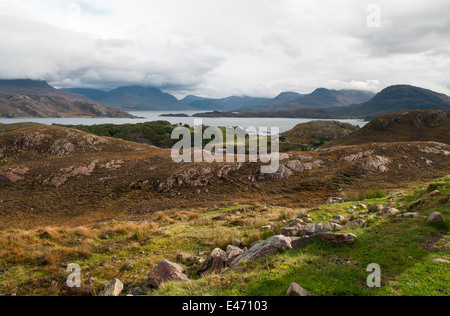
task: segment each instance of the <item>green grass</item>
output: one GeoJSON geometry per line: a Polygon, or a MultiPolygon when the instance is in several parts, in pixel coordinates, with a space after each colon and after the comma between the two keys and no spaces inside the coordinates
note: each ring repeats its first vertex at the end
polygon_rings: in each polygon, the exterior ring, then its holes
{"type": "MultiPolygon", "coordinates": [[[[433,262],[435,258],[450,259],[449,208],[450,183],[448,178],[419,187],[414,187],[393,196],[398,207],[418,212],[420,216],[416,219],[393,218],[389,219],[377,218],[370,221],[368,228],[345,228],[344,232],[351,232],[357,236],[357,243],[353,246],[335,246],[317,241],[300,250],[292,250],[257,261],[244,263],[242,272],[232,270],[220,275],[213,275],[200,279],[195,276],[200,264],[185,262],[181,264],[187,268],[192,280],[187,283],[168,283],[156,290],[148,290],[147,295],[175,295],[206,296],[210,295],[283,296],[291,282],[296,282],[317,296],[425,295],[450,296],[450,268],[448,264],[433,262]],[[369,289],[365,283],[369,274],[366,270],[370,263],[380,264],[382,271],[382,289],[369,289]],[[444,214],[447,225],[433,225],[427,222],[427,217],[436,210],[444,214]],[[422,198],[424,202],[422,209],[410,209],[422,198]],[[440,191],[438,195],[423,197],[436,190],[440,191]]],[[[90,227],[66,228],[49,228],[32,231],[10,231],[0,233],[0,293],[24,295],[58,295],[60,286],[64,283],[67,273],[60,263],[78,263],[82,269],[84,282],[91,276],[96,278],[95,293],[99,293],[106,282],[118,277],[125,285],[125,292],[136,286],[143,286],[146,282],[146,274],[159,262],[164,259],[175,261],[178,253],[196,254],[203,251],[209,253],[216,247],[224,248],[236,238],[242,239],[247,247],[254,241],[265,239],[275,234],[302,210],[287,209],[274,207],[267,209],[262,206],[241,205],[210,210],[180,211],[175,210],[156,213],[149,223],[117,222],[113,221],[90,227]],[[276,227],[270,231],[262,232],[259,228],[273,221],[276,227]],[[122,269],[129,262],[137,263],[129,272],[122,269]],[[159,231],[158,227],[166,227],[165,231],[159,231]]],[[[348,215],[350,207],[358,204],[351,201],[343,204],[323,206],[318,210],[308,213],[315,222],[330,220],[334,214],[348,215]]],[[[385,204],[391,195],[369,199],[365,204],[385,204]]],[[[359,212],[367,212],[358,206],[359,212]]]]}

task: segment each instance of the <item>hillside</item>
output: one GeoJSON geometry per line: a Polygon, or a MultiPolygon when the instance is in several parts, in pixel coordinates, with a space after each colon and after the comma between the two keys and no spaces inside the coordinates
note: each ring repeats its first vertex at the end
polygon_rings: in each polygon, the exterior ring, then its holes
{"type": "Polygon", "coordinates": [[[290,151],[295,150],[299,151],[304,150],[313,150],[325,144],[345,137],[359,130],[359,127],[351,124],[334,121],[313,121],[311,122],[297,125],[291,130],[280,135],[281,146],[281,150],[286,151],[290,151]]]}
{"type": "Polygon", "coordinates": [[[7,118],[48,118],[77,117],[103,117],[126,118],[133,118],[135,117],[121,110],[109,109],[92,102],[70,100],[60,97],[28,95],[4,95],[0,97],[0,117],[7,118]]]}
{"type": "Polygon", "coordinates": [[[73,93],[57,89],[51,86],[45,81],[39,80],[20,79],[18,80],[0,80],[0,96],[23,95],[41,96],[48,97],[53,97],[62,98],[70,101],[91,102],[88,98],[80,94],[73,93]]]}
{"type": "Polygon", "coordinates": [[[448,222],[449,179],[433,180],[450,172],[449,145],[427,142],[372,144],[329,148],[307,153],[283,154],[279,172],[272,175],[262,175],[258,164],[247,163],[233,164],[174,164],[170,158],[170,151],[143,144],[96,136],[69,128],[53,126],[14,127],[20,128],[0,134],[0,295],[98,295],[109,281],[119,279],[124,283],[123,295],[272,295],[284,295],[291,282],[297,282],[314,295],[448,295],[448,267],[444,261],[449,259],[448,224],[434,224],[426,221],[432,212],[440,211],[448,222]],[[150,271],[164,259],[180,263],[189,273],[189,283],[165,283],[155,288],[150,286],[150,271]],[[82,288],[73,290],[64,287],[67,277],[66,267],[70,263],[78,263],[83,270],[82,288]],[[384,278],[382,289],[368,289],[366,266],[374,262],[382,265],[384,278]],[[213,248],[225,258],[225,249],[235,251],[232,261],[221,261],[211,266],[213,248]],[[330,197],[341,197],[347,203],[322,205],[330,197]],[[335,231],[311,236],[309,230],[325,228],[335,231]],[[302,237],[299,230],[303,227],[308,236],[302,237]],[[242,264],[237,268],[229,268],[234,264],[242,264]]]}
{"type": "Polygon", "coordinates": [[[450,144],[450,110],[441,111],[438,110],[434,111],[411,111],[384,115],[373,120],[360,130],[333,143],[336,145],[356,145],[375,142],[399,142],[422,141],[433,141],[443,143],[450,144]]]}
{"type": "Polygon", "coordinates": [[[22,80],[0,80],[0,117],[7,118],[29,118],[33,117],[42,118],[81,117],[103,117],[126,118],[133,118],[133,116],[123,111],[106,108],[97,104],[85,96],[70,92],[56,89],[44,81],[20,79],[22,80]]]}
{"type": "Polygon", "coordinates": [[[66,89],[66,91],[82,94],[100,104],[111,108],[127,110],[142,111],[182,110],[188,110],[192,108],[176,99],[175,97],[156,88],[151,87],[133,86],[121,87],[108,92],[100,90],[86,89],[66,89]]]}
{"type": "Polygon", "coordinates": [[[0,228],[19,226],[38,226],[54,224],[82,224],[107,218],[129,218],[171,208],[207,207],[223,203],[249,203],[255,201],[283,206],[312,206],[336,192],[339,188],[349,190],[365,190],[375,187],[395,188],[413,180],[428,179],[449,174],[450,162],[446,155],[450,150],[450,146],[424,142],[407,144],[403,143],[380,144],[345,147],[338,147],[310,152],[306,155],[294,153],[283,154],[279,173],[272,175],[260,174],[260,164],[175,164],[170,157],[170,150],[116,139],[100,137],[72,129],[53,126],[36,126],[0,133],[0,163],[2,207],[8,213],[0,213],[0,228]]]}
{"type": "Polygon", "coordinates": [[[349,108],[350,112],[349,114],[360,117],[364,117],[367,119],[372,119],[384,114],[416,110],[445,110],[450,109],[450,97],[433,91],[407,85],[396,85],[385,89],[376,95],[373,99],[354,108],[349,108]]]}

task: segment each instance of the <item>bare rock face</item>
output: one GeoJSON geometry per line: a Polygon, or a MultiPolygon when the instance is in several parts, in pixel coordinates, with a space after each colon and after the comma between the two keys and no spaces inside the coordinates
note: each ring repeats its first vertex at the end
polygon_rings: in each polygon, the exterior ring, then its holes
{"type": "Polygon", "coordinates": [[[279,169],[276,173],[272,174],[265,174],[260,176],[260,179],[267,179],[265,180],[274,179],[287,179],[298,173],[302,173],[306,171],[325,167],[325,163],[321,160],[319,160],[312,162],[306,162],[304,163],[299,160],[293,160],[286,163],[280,164],[279,169]]]}
{"type": "Polygon", "coordinates": [[[361,166],[362,171],[366,173],[384,173],[389,171],[388,165],[392,163],[392,162],[389,158],[380,156],[376,156],[375,158],[371,159],[365,163],[361,166]]]}
{"type": "Polygon", "coordinates": [[[238,163],[236,164],[225,165],[218,170],[216,170],[210,167],[204,168],[193,168],[179,173],[163,181],[157,186],[156,190],[161,193],[161,192],[166,193],[171,191],[175,187],[180,187],[184,186],[193,187],[203,187],[220,178],[226,177],[231,172],[239,170],[242,166],[242,164],[238,163]]]}
{"type": "Polygon", "coordinates": [[[7,183],[11,184],[24,179],[24,177],[23,176],[30,170],[27,168],[17,168],[9,171],[1,170],[0,171],[0,181],[3,181],[7,183]]]}
{"type": "Polygon", "coordinates": [[[445,223],[445,219],[443,215],[442,214],[438,212],[434,212],[429,216],[428,221],[432,223],[445,223]]]}
{"type": "Polygon", "coordinates": [[[222,271],[226,266],[227,258],[227,253],[219,248],[215,248],[212,252],[210,256],[206,259],[200,267],[198,272],[197,272],[199,276],[205,276],[218,272],[222,271]]]}
{"type": "Polygon", "coordinates": [[[116,297],[120,295],[123,290],[124,285],[123,284],[120,280],[116,279],[108,283],[105,287],[105,290],[98,296],[115,297],[116,297]]]}
{"type": "Polygon", "coordinates": [[[296,283],[294,281],[290,286],[286,293],[286,296],[293,296],[306,297],[310,296],[310,293],[302,287],[296,283]]]}
{"type": "Polygon", "coordinates": [[[171,262],[167,260],[164,260],[157,265],[148,275],[148,285],[154,288],[159,287],[162,283],[176,281],[188,281],[188,276],[186,270],[178,264],[171,262]]]}
{"type": "Polygon", "coordinates": [[[374,152],[375,151],[365,151],[367,152],[363,152],[345,157],[340,159],[343,161],[353,162],[363,158],[370,158],[374,152]]]}
{"type": "Polygon", "coordinates": [[[290,238],[285,236],[280,235],[278,236],[274,236],[262,242],[260,242],[255,245],[248,250],[244,252],[240,255],[231,263],[230,267],[236,267],[240,262],[245,261],[252,261],[267,257],[274,254],[278,251],[284,251],[290,249],[292,249],[291,240],[290,238]]]}

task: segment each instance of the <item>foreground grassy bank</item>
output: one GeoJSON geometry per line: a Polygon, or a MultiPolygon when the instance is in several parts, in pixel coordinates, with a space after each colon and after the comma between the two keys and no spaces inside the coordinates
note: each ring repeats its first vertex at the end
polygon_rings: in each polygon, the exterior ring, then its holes
{"type": "Polygon", "coordinates": [[[355,246],[335,246],[317,241],[299,250],[292,250],[258,261],[244,264],[242,271],[232,271],[197,279],[196,272],[200,264],[198,260],[180,262],[189,272],[192,281],[185,283],[168,283],[155,290],[145,288],[148,272],[164,258],[175,262],[178,254],[201,255],[204,259],[216,247],[224,248],[238,238],[245,246],[279,233],[279,229],[307,210],[278,208],[267,208],[262,205],[234,205],[211,210],[167,211],[153,214],[134,222],[104,222],[88,227],[49,227],[28,231],[15,230],[0,232],[0,295],[59,295],[67,277],[66,266],[72,262],[81,265],[83,285],[90,282],[89,294],[97,295],[108,281],[118,278],[125,284],[124,294],[139,286],[143,295],[283,295],[291,282],[296,282],[315,295],[450,295],[450,264],[435,259],[450,260],[449,211],[450,177],[429,183],[417,185],[402,192],[368,192],[364,194],[346,193],[347,198],[355,199],[343,204],[324,206],[308,213],[315,222],[331,221],[334,215],[349,215],[349,209],[355,204],[359,213],[365,215],[368,224],[367,228],[345,226],[344,232],[349,232],[358,236],[355,246]],[[385,218],[369,215],[356,199],[372,198],[362,202],[367,205],[382,204],[392,204],[401,210],[418,212],[419,218],[385,218]],[[372,263],[378,263],[382,269],[382,289],[369,289],[366,284],[367,266],[372,263]],[[431,224],[426,219],[434,211],[442,212],[447,224],[431,224]],[[273,228],[264,230],[260,228],[270,224],[273,228]]]}

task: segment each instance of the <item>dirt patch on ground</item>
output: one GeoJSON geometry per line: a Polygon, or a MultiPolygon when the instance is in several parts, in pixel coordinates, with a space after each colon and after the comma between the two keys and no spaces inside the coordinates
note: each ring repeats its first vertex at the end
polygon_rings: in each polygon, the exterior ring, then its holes
{"type": "Polygon", "coordinates": [[[450,235],[448,235],[443,238],[438,236],[434,236],[427,238],[422,244],[421,242],[421,247],[425,250],[429,252],[444,251],[450,250],[450,235]]]}

